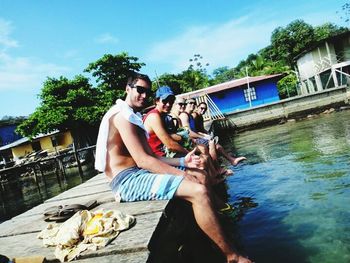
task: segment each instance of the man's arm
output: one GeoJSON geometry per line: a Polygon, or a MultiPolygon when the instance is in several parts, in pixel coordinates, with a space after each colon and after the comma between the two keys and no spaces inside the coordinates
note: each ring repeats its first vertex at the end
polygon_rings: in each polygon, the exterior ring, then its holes
{"type": "Polygon", "coordinates": [[[168,134],[166,130],[159,114],[154,114],[152,113],[147,117],[145,121],[145,125],[148,130],[153,130],[153,131],[165,146],[170,150],[174,152],[181,153],[188,153],[188,151],[177,142],[168,134]]]}
{"type": "Polygon", "coordinates": [[[201,166],[202,162],[201,158],[194,153],[198,150],[197,149],[196,147],[190,151],[185,157],[177,158],[170,158],[157,156],[159,157],[157,158],[168,164],[172,166],[180,166],[188,168],[198,168],[201,166]]]}
{"type": "Polygon", "coordinates": [[[176,141],[179,142],[183,139],[182,138],[180,135],[176,134],[170,134],[171,138],[176,141]]]}
{"type": "Polygon", "coordinates": [[[126,120],[121,114],[118,114],[113,117],[113,125],[118,128],[118,130],[123,141],[131,156],[137,165],[139,167],[145,169],[154,173],[164,174],[165,173],[176,175],[185,175],[185,172],[175,168],[169,165],[154,157],[148,144],[145,136],[143,132],[140,128],[126,120]]]}

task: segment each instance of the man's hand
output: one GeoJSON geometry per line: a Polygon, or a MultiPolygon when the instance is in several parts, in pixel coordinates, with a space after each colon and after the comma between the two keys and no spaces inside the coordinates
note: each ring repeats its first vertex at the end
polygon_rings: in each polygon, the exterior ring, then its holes
{"type": "Polygon", "coordinates": [[[199,156],[195,155],[196,148],[195,148],[187,154],[184,158],[185,158],[185,166],[189,168],[199,168],[201,164],[201,160],[199,156]]]}
{"type": "Polygon", "coordinates": [[[210,182],[208,182],[208,177],[207,173],[203,170],[195,169],[187,169],[185,172],[185,178],[191,181],[196,182],[201,184],[206,185],[210,182]]]}

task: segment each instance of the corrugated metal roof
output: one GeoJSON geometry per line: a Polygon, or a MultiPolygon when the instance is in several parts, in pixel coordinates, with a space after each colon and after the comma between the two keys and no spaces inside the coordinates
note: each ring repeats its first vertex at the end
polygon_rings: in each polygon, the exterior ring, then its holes
{"type": "MultiPolygon", "coordinates": [[[[5,145],[1,147],[0,146],[0,151],[12,148],[23,144],[29,141],[29,138],[25,137],[23,138],[22,138],[9,144],[5,145]]],[[[47,134],[40,134],[34,137],[33,140],[33,141],[41,138],[44,137],[52,135],[59,133],[59,131],[58,130],[47,134]]]]}
{"type": "Polygon", "coordinates": [[[190,92],[177,95],[177,97],[182,97],[186,98],[202,96],[202,95],[214,93],[216,92],[234,88],[244,85],[246,85],[249,80],[250,85],[251,84],[256,82],[265,80],[280,77],[284,75],[282,74],[276,74],[272,75],[268,75],[252,77],[246,77],[239,79],[237,79],[219,84],[205,88],[198,90],[190,92]]]}
{"type": "Polygon", "coordinates": [[[29,139],[25,137],[8,144],[1,147],[0,146],[0,151],[3,150],[4,150],[20,145],[28,141],[29,141],[29,139]]]}

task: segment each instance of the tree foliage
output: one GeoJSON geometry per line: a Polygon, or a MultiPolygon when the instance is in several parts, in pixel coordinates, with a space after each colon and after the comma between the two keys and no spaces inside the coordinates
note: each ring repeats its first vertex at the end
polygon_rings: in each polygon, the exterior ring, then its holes
{"type": "Polygon", "coordinates": [[[266,75],[280,73],[286,74],[285,80],[281,81],[278,87],[281,98],[294,95],[296,95],[294,81],[297,81],[295,75],[292,70],[295,66],[294,58],[306,49],[311,47],[321,40],[347,31],[347,29],[331,23],[326,23],[322,25],[314,27],[301,20],[293,21],[285,27],[279,27],[274,30],[271,36],[271,44],[254,54],[248,55],[246,59],[239,62],[237,66],[232,69],[234,78],[246,77],[246,69],[248,69],[248,75],[251,76],[266,75]]]}
{"type": "Polygon", "coordinates": [[[283,99],[294,96],[298,95],[297,90],[297,86],[298,84],[296,75],[292,73],[290,73],[279,81],[277,84],[277,85],[279,92],[280,98],[283,99]]]}
{"type": "Polygon", "coordinates": [[[325,39],[334,35],[335,35],[348,31],[348,29],[344,27],[340,27],[334,24],[330,23],[325,23],[325,24],[318,26],[317,25],[314,29],[315,41],[319,41],[323,39],[325,39]]]}
{"type": "Polygon", "coordinates": [[[206,68],[209,64],[207,63],[203,64],[202,61],[203,57],[199,54],[195,54],[192,58],[188,59],[190,63],[187,69],[183,71],[178,74],[170,74],[166,73],[159,76],[158,80],[154,82],[153,87],[157,88],[158,84],[161,86],[166,85],[171,87],[176,94],[178,94],[192,91],[207,87],[209,84],[209,77],[206,72],[207,72],[206,68]]]}
{"type": "Polygon", "coordinates": [[[182,86],[183,80],[182,82],[181,75],[179,74],[175,74],[163,73],[155,82],[154,80],[152,85],[153,85],[152,89],[155,90],[160,86],[170,86],[175,94],[179,94],[183,93],[182,86]]]}
{"type": "Polygon", "coordinates": [[[214,85],[232,80],[236,77],[235,76],[233,69],[230,69],[226,66],[222,66],[224,67],[220,67],[214,70],[213,71],[212,76],[213,76],[211,80],[210,78],[210,85],[214,85]]]}
{"type": "Polygon", "coordinates": [[[49,78],[45,81],[39,97],[41,101],[40,105],[30,117],[18,126],[17,131],[22,135],[28,137],[33,137],[41,133],[48,133],[57,130],[64,130],[69,129],[75,138],[83,138],[87,141],[94,139],[98,125],[104,110],[99,104],[99,90],[94,88],[89,84],[89,80],[82,75],[78,75],[74,79],[70,80],[64,77],[54,78],[49,78]]]}
{"type": "Polygon", "coordinates": [[[138,58],[133,56],[129,56],[127,52],[123,52],[116,55],[106,54],[101,58],[94,62],[90,63],[84,71],[91,73],[93,77],[95,77],[98,85],[98,89],[100,89],[102,93],[102,98],[101,102],[104,104],[105,108],[108,108],[115,103],[116,99],[121,98],[125,95],[125,88],[129,74],[132,70],[138,72],[146,63],[138,62],[138,58]]]}
{"type": "MultiPolygon", "coordinates": [[[[46,80],[39,96],[41,101],[39,107],[22,124],[18,126],[18,130],[23,136],[32,137],[40,133],[46,133],[56,130],[70,129],[74,135],[85,135],[93,140],[97,133],[98,126],[104,112],[115,103],[116,99],[124,97],[127,77],[131,71],[139,71],[145,64],[139,61],[138,57],[130,56],[125,52],[115,55],[107,54],[96,61],[89,64],[84,71],[90,73],[96,81],[96,88],[91,85],[88,78],[79,75],[70,80],[64,77],[56,78],[50,78],[46,80]]],[[[297,79],[292,70],[294,66],[294,59],[296,55],[323,39],[346,31],[348,29],[329,23],[314,27],[301,20],[296,20],[284,27],[278,27],[272,32],[270,44],[256,53],[248,55],[246,59],[239,62],[235,68],[221,67],[214,70],[211,77],[207,72],[208,63],[203,61],[203,57],[199,54],[195,54],[189,60],[188,68],[177,74],[163,74],[154,82],[152,89],[156,89],[160,85],[167,85],[173,88],[176,94],[197,90],[212,85],[228,81],[237,78],[245,77],[248,69],[248,76],[265,75],[279,73],[285,73],[285,77],[279,81],[278,88],[282,99],[296,94],[297,79]]],[[[349,4],[344,4],[343,11],[350,11],[349,4]]]]}
{"type": "Polygon", "coordinates": [[[286,26],[285,28],[281,27],[276,28],[273,32],[271,37],[272,55],[272,60],[279,60],[283,61],[286,65],[292,65],[294,57],[300,53],[304,49],[314,43],[315,37],[314,30],[312,26],[308,24],[301,20],[295,20],[286,26]]]}

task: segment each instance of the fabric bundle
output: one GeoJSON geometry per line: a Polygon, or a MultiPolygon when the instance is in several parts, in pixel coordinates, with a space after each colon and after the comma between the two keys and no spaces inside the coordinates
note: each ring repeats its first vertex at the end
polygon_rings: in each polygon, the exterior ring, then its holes
{"type": "Polygon", "coordinates": [[[135,222],[135,218],[131,215],[127,215],[117,210],[99,210],[93,213],[87,210],[83,210],[78,212],[72,217],[61,225],[55,224],[50,224],[43,230],[39,233],[38,238],[43,239],[44,246],[56,246],[55,253],[55,257],[61,261],[61,262],[70,261],[78,257],[84,250],[96,250],[109,244],[113,239],[117,237],[120,231],[126,230],[133,226],[135,222]]]}

